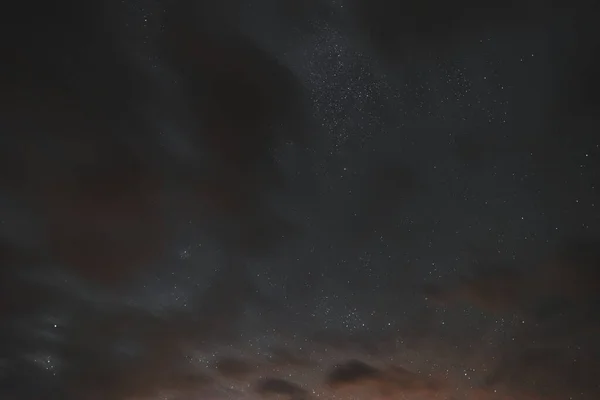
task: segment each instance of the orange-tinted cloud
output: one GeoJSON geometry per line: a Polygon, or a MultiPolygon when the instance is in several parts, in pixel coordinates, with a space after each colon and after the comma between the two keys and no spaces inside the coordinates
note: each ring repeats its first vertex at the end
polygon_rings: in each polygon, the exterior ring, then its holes
{"type": "Polygon", "coordinates": [[[474,305],[484,309],[496,312],[511,312],[520,307],[528,294],[525,277],[519,272],[507,268],[485,271],[473,277],[462,277],[459,282],[449,288],[437,286],[429,285],[424,288],[424,294],[431,300],[440,302],[443,304],[449,304],[457,302],[474,305]]]}
{"type": "Polygon", "coordinates": [[[424,295],[447,306],[457,302],[474,305],[489,311],[501,313],[519,312],[533,315],[539,307],[544,308],[550,302],[587,308],[592,304],[600,291],[600,256],[598,242],[587,238],[575,240],[571,240],[559,247],[555,253],[548,256],[547,260],[523,271],[507,268],[498,268],[490,269],[480,268],[471,276],[463,277],[455,284],[446,286],[440,285],[425,285],[424,295]]]}

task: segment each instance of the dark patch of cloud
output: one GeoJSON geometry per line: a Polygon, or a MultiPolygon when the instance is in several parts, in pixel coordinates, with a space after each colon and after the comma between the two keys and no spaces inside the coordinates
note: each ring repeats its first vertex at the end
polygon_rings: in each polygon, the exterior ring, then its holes
{"type": "Polygon", "coordinates": [[[463,37],[479,33],[487,30],[512,25],[515,29],[525,23],[530,26],[548,13],[548,9],[542,7],[535,1],[526,1],[522,2],[493,0],[484,2],[478,2],[471,0],[463,0],[449,4],[439,0],[394,2],[390,0],[354,0],[350,6],[357,16],[360,29],[368,36],[371,45],[389,60],[395,62],[411,60],[415,58],[429,57],[431,53],[440,54],[458,45],[463,37]]]}
{"type": "Polygon", "coordinates": [[[336,388],[345,386],[365,383],[367,381],[377,380],[381,379],[383,373],[379,370],[359,360],[351,360],[345,363],[335,366],[331,372],[327,375],[326,383],[331,386],[336,388]]]}
{"type": "Polygon", "coordinates": [[[277,395],[285,396],[292,400],[303,400],[309,397],[307,391],[298,385],[283,379],[273,378],[268,378],[258,382],[255,389],[257,393],[264,396],[277,395]]]}
{"type": "Polygon", "coordinates": [[[278,366],[287,367],[285,366],[294,367],[309,367],[315,364],[310,358],[299,354],[289,349],[282,347],[275,347],[270,349],[270,354],[269,361],[274,364],[278,366]]]}
{"type": "MultiPolygon", "coordinates": [[[[171,13],[166,24],[165,63],[178,74],[179,83],[165,92],[128,61],[118,43],[126,42],[105,33],[112,24],[107,11],[118,2],[91,7],[75,0],[55,3],[21,3],[2,16],[2,49],[9,62],[0,65],[0,99],[3,135],[0,139],[0,181],[10,197],[29,206],[39,221],[39,234],[31,234],[35,249],[8,241],[0,256],[0,311],[2,318],[2,352],[12,363],[0,386],[15,393],[23,389],[25,398],[92,399],[91,392],[102,398],[117,398],[175,387],[204,387],[211,379],[186,369],[182,351],[187,343],[201,344],[234,338],[239,318],[247,304],[261,301],[246,273],[243,255],[273,252],[281,239],[297,233],[295,226],[280,216],[267,201],[268,194],[286,187],[271,150],[283,141],[303,139],[302,89],[289,70],[222,20],[225,13],[202,2],[205,13],[191,11],[189,2],[179,2],[182,8],[171,13]],[[62,264],[71,273],[94,283],[113,286],[128,280],[153,260],[159,260],[180,220],[168,221],[163,198],[170,197],[187,221],[190,214],[203,220],[204,228],[240,259],[220,271],[211,288],[194,302],[189,311],[159,317],[135,308],[94,305],[50,285],[38,285],[20,277],[33,266],[62,264]],[[150,134],[154,119],[183,120],[193,155],[191,162],[169,151],[150,134]],[[34,334],[48,330],[22,329],[18,315],[40,316],[59,307],[72,317],[43,340],[34,334]],[[64,368],[55,379],[22,360],[21,355],[37,351],[56,353],[64,368]],[[146,109],[147,101],[164,100],[146,109]],[[165,114],[155,115],[154,109],[162,109],[165,114]],[[182,99],[172,95],[182,89],[182,99]]],[[[389,55],[400,47],[405,54],[421,47],[409,44],[458,32],[451,24],[460,6],[433,7],[431,2],[393,4],[381,0],[359,3],[368,11],[359,15],[367,29],[375,27],[373,42],[389,55]],[[415,7],[416,12],[393,13],[394,7],[415,7]]],[[[596,272],[578,268],[595,257],[579,243],[565,254],[543,286],[579,304],[597,299],[596,272]]],[[[511,284],[487,280],[468,280],[465,297],[486,307],[510,308],[511,284]]],[[[404,190],[402,173],[384,172],[382,182],[372,190],[375,195],[391,184],[404,190]]],[[[583,102],[593,102],[586,85],[591,69],[568,75],[577,79],[574,91],[586,89],[583,102]]],[[[473,18],[483,5],[458,19],[460,29],[486,25],[486,19],[473,18]]],[[[341,348],[362,348],[369,352],[380,352],[373,340],[341,341],[341,348]]],[[[384,375],[401,377],[403,373],[388,371],[384,375]]],[[[507,15],[490,10],[485,15],[507,15]]]]}
{"type": "Polygon", "coordinates": [[[589,238],[570,240],[559,246],[555,252],[544,259],[538,260],[536,265],[527,269],[518,270],[504,267],[478,267],[472,275],[461,277],[457,283],[446,286],[436,285],[425,285],[424,294],[430,299],[448,305],[458,302],[475,305],[486,310],[503,313],[521,312],[531,315],[549,315],[571,307],[586,308],[594,307],[597,303],[600,289],[600,254],[597,241],[589,238]]]}
{"type": "Polygon", "coordinates": [[[311,337],[311,341],[315,344],[317,348],[332,349],[342,351],[354,351],[373,356],[377,356],[383,354],[387,351],[393,349],[395,339],[390,336],[371,333],[360,333],[350,334],[334,330],[322,330],[314,333],[311,337]]]}
{"type": "Polygon", "coordinates": [[[111,161],[105,160],[96,165],[80,166],[77,173],[54,182],[51,188],[44,188],[42,204],[50,254],[51,259],[67,267],[83,278],[102,283],[112,283],[131,278],[131,274],[161,257],[167,243],[168,235],[160,200],[162,182],[159,174],[144,169],[126,156],[120,160],[113,151],[111,161]]]}
{"type": "Polygon", "coordinates": [[[398,366],[391,366],[384,369],[379,369],[358,360],[350,360],[345,363],[335,366],[328,374],[326,378],[326,384],[335,389],[339,390],[347,388],[351,389],[361,387],[373,388],[384,395],[392,395],[412,393],[427,393],[432,394],[438,392],[442,387],[441,383],[432,379],[410,371],[398,366]]]}
{"type": "Polygon", "coordinates": [[[185,323],[172,316],[162,318],[134,310],[102,313],[97,309],[89,319],[80,316],[78,322],[64,328],[64,343],[57,355],[64,365],[58,376],[65,381],[65,386],[73,389],[75,397],[83,398],[94,393],[103,394],[111,398],[121,398],[134,395],[153,395],[164,389],[201,389],[211,382],[203,373],[188,368],[188,364],[184,356],[185,344],[191,332],[185,332],[185,323]],[[179,387],[185,383],[187,387],[179,387]]]}
{"type": "Polygon", "coordinates": [[[435,392],[441,389],[443,385],[439,382],[433,379],[397,366],[393,366],[388,369],[388,373],[390,377],[393,389],[400,389],[401,391],[428,392],[435,392]]]}
{"type": "Polygon", "coordinates": [[[226,17],[219,6],[205,6],[207,13],[197,13],[192,2],[179,2],[166,11],[160,61],[177,75],[177,85],[157,81],[131,61],[122,45],[136,35],[118,41],[119,30],[110,33],[103,28],[108,24],[119,26],[124,8],[110,2],[92,12],[69,0],[50,7],[39,5],[54,21],[28,16],[23,7],[5,27],[11,31],[10,37],[25,41],[8,45],[13,62],[0,80],[0,102],[7,107],[2,128],[13,133],[1,138],[2,180],[8,197],[27,206],[36,220],[37,250],[50,264],[60,264],[79,276],[112,286],[131,278],[150,263],[160,260],[180,226],[191,218],[204,221],[199,229],[240,255],[264,254],[277,248],[277,243],[297,233],[294,226],[273,209],[268,198],[274,191],[283,191],[286,185],[273,155],[275,147],[290,141],[301,141],[305,132],[302,86],[287,68],[228,23],[206,26],[197,20],[215,21],[226,17]],[[169,135],[182,136],[192,157],[187,159],[164,145],[156,126],[174,120],[183,122],[180,130],[169,135]]]}
{"type": "Polygon", "coordinates": [[[52,298],[51,291],[40,289],[35,297],[30,296],[37,288],[36,286],[19,278],[20,271],[29,269],[32,265],[37,265],[41,260],[34,254],[29,253],[26,248],[22,248],[11,243],[0,240],[0,262],[3,266],[0,270],[0,318],[5,318],[18,315],[23,312],[27,313],[32,308],[34,309],[40,306],[40,301],[46,301],[52,298]]]}
{"type": "Polygon", "coordinates": [[[237,379],[241,379],[245,378],[254,372],[257,369],[248,362],[237,358],[229,357],[221,357],[215,361],[213,366],[216,371],[222,376],[226,378],[237,379]]]}
{"type": "Polygon", "coordinates": [[[248,305],[266,306],[268,300],[258,292],[241,259],[228,259],[225,264],[218,272],[209,288],[195,300],[195,311],[196,315],[191,324],[198,331],[196,336],[199,340],[207,342],[219,342],[233,340],[237,329],[237,323],[248,305]]]}
{"type": "Polygon", "coordinates": [[[488,138],[485,141],[478,131],[466,131],[454,135],[453,140],[453,149],[458,159],[466,168],[473,170],[484,167],[487,164],[496,159],[501,152],[506,153],[507,145],[498,141],[494,142],[494,138],[488,138]]]}
{"type": "Polygon", "coordinates": [[[542,395],[552,399],[565,397],[574,392],[580,393],[583,399],[597,398],[600,389],[594,379],[600,372],[598,361],[599,350],[595,338],[600,330],[600,323],[596,315],[599,302],[599,287],[600,255],[597,241],[590,238],[578,238],[565,242],[536,265],[520,272],[506,268],[479,268],[477,273],[445,288],[437,286],[426,288],[426,296],[449,306],[456,302],[475,305],[486,311],[511,315],[520,314],[520,324],[514,329],[512,341],[502,345],[497,365],[491,368],[486,386],[511,393],[522,393],[524,397],[542,395]]]}
{"type": "Polygon", "coordinates": [[[480,271],[474,276],[468,277],[463,277],[455,284],[448,289],[434,285],[426,285],[424,288],[425,295],[431,300],[440,302],[443,304],[451,304],[457,302],[474,305],[484,309],[496,312],[511,312],[523,305],[527,287],[526,288],[523,275],[515,270],[506,268],[480,271]]]}
{"type": "MultiPolygon", "coordinates": [[[[572,29],[571,34],[571,41],[558,42],[554,51],[562,57],[560,65],[565,73],[558,77],[559,86],[554,110],[569,123],[575,117],[588,117],[596,114],[600,106],[597,96],[594,95],[600,87],[598,76],[593,72],[598,69],[600,61],[600,41],[598,37],[598,28],[592,16],[598,7],[592,1],[580,0],[573,3],[571,7],[577,11],[572,14],[572,19],[568,27],[572,29]]],[[[580,134],[569,130],[563,133],[570,136],[580,134]]]]}
{"type": "Polygon", "coordinates": [[[545,279],[548,290],[578,300],[585,301],[594,298],[598,298],[600,291],[600,241],[591,238],[571,239],[563,245],[559,250],[555,260],[544,266],[546,273],[545,279]]]}
{"type": "MultiPolygon", "coordinates": [[[[300,140],[303,133],[302,102],[302,88],[288,69],[256,45],[225,25],[226,31],[216,28],[209,22],[214,20],[210,14],[202,15],[191,3],[183,2],[184,7],[176,7],[169,14],[165,31],[165,47],[168,58],[179,73],[186,90],[184,96],[201,120],[203,127],[192,139],[192,144],[210,149],[206,155],[214,166],[219,166],[217,175],[231,180],[224,180],[233,185],[244,194],[256,194],[253,184],[261,190],[279,183],[279,178],[271,152],[278,143],[294,139],[300,140]],[[293,125],[289,124],[291,116],[299,117],[293,125]],[[207,24],[198,24],[198,18],[207,20],[207,24]],[[284,129],[278,129],[277,125],[286,125],[284,129]]],[[[238,197],[224,191],[223,196],[227,196],[225,204],[238,204],[238,197]]],[[[223,191],[232,190],[227,186],[223,186],[223,191]]]]}
{"type": "Polygon", "coordinates": [[[2,353],[8,356],[10,368],[4,378],[11,382],[9,393],[25,393],[33,391],[52,392],[54,387],[62,393],[59,397],[66,399],[80,399],[109,398],[120,399],[135,395],[140,396],[157,394],[160,390],[194,391],[206,388],[210,383],[210,378],[190,367],[183,354],[186,332],[182,332],[180,322],[170,316],[162,318],[133,308],[120,306],[118,310],[104,306],[93,306],[72,298],[71,302],[75,301],[80,309],[69,312],[71,320],[43,324],[43,314],[30,316],[32,327],[24,331],[17,325],[6,326],[15,333],[8,348],[3,346],[2,353]],[[45,356],[52,358],[53,370],[45,370],[45,356]],[[29,387],[32,378],[38,375],[44,378],[29,387]],[[39,360],[35,362],[22,358],[25,356],[39,360]],[[4,351],[16,347],[11,355],[4,351]]]}
{"type": "Polygon", "coordinates": [[[358,240],[364,240],[370,237],[375,230],[387,237],[395,234],[397,221],[395,218],[408,199],[425,189],[412,168],[397,161],[386,160],[370,167],[362,178],[364,179],[363,184],[356,193],[359,200],[356,215],[351,216],[350,220],[354,221],[351,231],[356,234],[358,240]]]}
{"type": "Polygon", "coordinates": [[[499,364],[486,379],[486,387],[503,387],[515,393],[521,392],[526,394],[546,396],[551,399],[567,397],[576,391],[582,399],[591,399],[598,398],[600,391],[596,377],[600,375],[600,364],[598,360],[598,354],[570,355],[562,349],[529,347],[514,353],[505,353],[499,364]]]}
{"type": "Polygon", "coordinates": [[[13,32],[3,37],[12,62],[0,80],[2,91],[0,101],[3,105],[3,129],[8,133],[0,139],[3,167],[0,179],[5,184],[3,195],[33,212],[36,223],[30,233],[39,242],[34,252],[45,256],[47,262],[62,263],[79,273],[104,279],[129,274],[124,271],[138,268],[138,257],[143,258],[151,248],[161,249],[162,240],[160,216],[155,207],[150,207],[149,185],[160,185],[153,173],[144,170],[134,152],[128,150],[125,144],[138,130],[137,113],[130,108],[135,93],[144,93],[141,74],[134,74],[112,34],[102,28],[110,18],[105,12],[111,4],[85,9],[75,2],[60,1],[52,7],[39,3],[40,14],[33,16],[20,5],[3,28],[13,32]],[[131,244],[119,237],[118,229],[123,229],[131,244]]]}
{"type": "Polygon", "coordinates": [[[51,398],[54,387],[61,399],[118,398],[172,388],[210,385],[208,377],[189,368],[183,352],[191,345],[201,349],[219,342],[235,342],[240,317],[248,305],[265,306],[267,300],[259,295],[246,271],[246,256],[273,252],[280,241],[293,235],[297,229],[272,208],[268,197],[286,186],[272,152],[280,144],[304,139],[303,88],[288,69],[236,29],[220,20],[226,16],[207,5],[208,13],[197,15],[191,2],[179,2],[168,10],[164,26],[164,47],[159,50],[162,66],[176,74],[178,83],[155,80],[129,58],[126,44],[137,39],[134,25],[127,33],[120,31],[124,8],[117,1],[90,8],[68,0],[52,4],[35,4],[40,13],[31,16],[29,7],[18,6],[2,29],[3,50],[13,62],[1,65],[0,84],[3,132],[0,141],[2,211],[13,215],[10,203],[26,209],[33,226],[2,231],[0,255],[0,314],[3,324],[1,354],[12,365],[6,376],[12,381],[9,394],[32,392],[31,398],[51,398]],[[196,234],[208,236],[230,257],[206,285],[210,288],[191,296],[187,309],[156,314],[124,303],[120,296],[139,274],[158,268],[177,233],[192,219],[199,222],[196,234]],[[181,123],[168,135],[181,136],[191,156],[186,157],[165,144],[159,129],[166,120],[181,123]],[[25,354],[51,354],[61,366],[54,377],[47,376],[33,363],[23,360],[25,354]],[[37,325],[39,321],[54,313],[67,316],[56,328],[37,325]],[[39,273],[47,277],[60,277],[61,285],[30,278],[39,273]],[[207,28],[198,19],[220,22],[207,28]],[[22,237],[13,233],[27,231],[22,237]]]}
{"type": "MultiPolygon", "coordinates": [[[[193,369],[185,356],[190,348],[202,349],[220,342],[234,343],[239,319],[247,304],[251,304],[256,295],[249,280],[244,277],[244,267],[233,263],[220,269],[214,279],[214,284],[197,298],[192,298],[187,309],[171,310],[167,313],[156,313],[123,303],[120,299],[109,296],[104,300],[83,299],[68,287],[53,286],[49,283],[40,283],[27,279],[13,280],[21,285],[15,286],[24,301],[15,303],[18,308],[4,314],[0,351],[11,367],[5,377],[11,381],[14,392],[35,390],[26,386],[29,378],[44,372],[40,364],[22,359],[27,355],[40,359],[48,355],[52,357],[56,375],[39,380],[40,392],[55,387],[69,390],[58,398],[93,399],[92,395],[118,399],[136,395],[154,395],[162,390],[181,391],[200,391],[211,387],[211,380],[204,372],[193,369]]],[[[243,364],[220,359],[218,372],[229,377],[241,377],[246,368],[243,364]]],[[[7,300],[18,301],[12,293],[7,300]]]]}
{"type": "Polygon", "coordinates": [[[462,134],[454,137],[454,146],[459,159],[463,162],[471,166],[481,165],[480,164],[484,157],[484,142],[475,135],[473,134],[462,134]]]}

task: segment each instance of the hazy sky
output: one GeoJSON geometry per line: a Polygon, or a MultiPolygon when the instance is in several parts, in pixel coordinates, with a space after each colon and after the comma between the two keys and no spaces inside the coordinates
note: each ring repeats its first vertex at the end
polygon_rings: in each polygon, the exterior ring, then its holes
{"type": "Polygon", "coordinates": [[[578,1],[550,8],[545,2],[337,0],[116,1],[90,3],[64,1],[16,3],[2,14],[0,88],[0,398],[12,400],[229,400],[285,398],[292,400],[590,400],[600,398],[600,269],[600,145],[598,113],[600,40],[596,38],[593,2],[578,1]]]}

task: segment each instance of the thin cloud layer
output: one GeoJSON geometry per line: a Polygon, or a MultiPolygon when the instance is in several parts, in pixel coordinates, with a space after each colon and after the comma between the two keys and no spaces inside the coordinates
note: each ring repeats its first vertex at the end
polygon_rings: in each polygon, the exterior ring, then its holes
{"type": "MultiPolygon", "coordinates": [[[[444,194],[463,184],[472,189],[498,183],[486,175],[484,186],[455,176],[453,153],[447,175],[437,175],[438,136],[466,163],[481,167],[499,150],[484,134],[456,136],[470,116],[456,124],[443,116],[464,116],[460,111],[440,112],[434,122],[420,101],[411,117],[409,91],[432,90],[442,110],[455,94],[418,77],[419,87],[393,80],[428,68],[418,62],[436,59],[432,69],[446,63],[443,56],[469,42],[481,43],[491,32],[510,26],[519,44],[526,31],[550,27],[552,37],[575,41],[577,49],[556,45],[557,58],[544,61],[559,82],[543,93],[559,93],[547,114],[553,116],[552,128],[577,139],[577,152],[565,151],[567,141],[557,133],[550,142],[526,134],[536,174],[563,193],[561,168],[581,158],[568,181],[580,191],[584,162],[595,175],[595,148],[584,140],[573,120],[597,110],[597,37],[586,24],[596,13],[580,12],[563,22],[562,12],[531,1],[506,3],[371,0],[282,2],[139,2],[110,1],[91,5],[71,1],[18,3],[0,18],[2,53],[8,61],[0,65],[0,183],[0,398],[20,400],[116,400],[170,395],[174,398],[268,396],[305,400],[314,392],[366,391],[367,397],[451,396],[459,385],[466,399],[493,400],[502,393],[517,399],[562,398],[581,393],[580,399],[600,399],[596,377],[600,375],[597,353],[600,256],[596,240],[575,240],[534,268],[474,268],[471,274],[455,279],[455,254],[464,220],[443,210],[456,197],[412,207],[431,186],[429,175],[448,180],[438,192],[444,194]],[[331,141],[314,114],[317,107],[335,114],[333,130],[350,144],[318,147],[331,141]],[[356,82],[377,76],[391,88],[350,93],[356,82]],[[422,274],[437,279],[424,293],[445,307],[419,303],[422,274]],[[212,255],[182,262],[181,243],[212,255]],[[476,357],[481,386],[470,391],[471,364],[476,357]],[[414,142],[429,133],[433,157],[414,142]],[[363,109],[356,104],[376,93],[379,101],[363,109]],[[446,275],[433,262],[448,253],[446,275]],[[364,357],[370,361],[349,360],[324,373],[323,369],[351,357],[364,357]],[[429,371],[450,375],[446,380],[429,377],[429,371]],[[387,136],[375,152],[375,134],[387,136]],[[337,132],[343,119],[353,133],[337,132]],[[334,86],[342,89],[324,97],[319,94],[334,86]],[[341,80],[345,70],[355,70],[358,75],[341,80]],[[453,235],[435,236],[439,226],[453,235]],[[318,207],[325,221],[307,210],[318,207]],[[327,69],[314,67],[326,57],[327,69]],[[356,68],[353,57],[366,61],[356,68]],[[288,198],[301,191],[301,200],[288,198]],[[343,96],[343,102],[324,100],[343,96]]],[[[502,87],[517,109],[519,93],[508,77],[480,91],[502,87]]],[[[556,204],[546,189],[543,199],[548,215],[556,204]]],[[[577,217],[559,213],[552,216],[579,224],[577,217]]],[[[487,209],[466,215],[479,219],[492,212],[487,209]]],[[[475,70],[469,62],[470,50],[456,56],[475,70]]],[[[533,100],[521,113],[537,113],[533,100]]],[[[501,126],[489,136],[507,138],[501,126]]],[[[526,131],[547,131],[525,123],[526,131]]],[[[507,173],[499,164],[492,175],[507,173]]],[[[517,118],[509,128],[520,133],[517,118]]],[[[529,228],[519,225],[515,237],[529,228]]],[[[461,202],[454,211],[472,206],[461,202]]]]}

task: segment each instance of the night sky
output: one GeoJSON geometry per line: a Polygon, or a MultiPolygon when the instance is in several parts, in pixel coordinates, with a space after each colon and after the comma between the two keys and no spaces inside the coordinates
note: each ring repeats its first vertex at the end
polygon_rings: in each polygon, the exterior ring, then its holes
{"type": "Polygon", "coordinates": [[[0,16],[0,356],[0,398],[8,400],[589,400],[600,400],[600,35],[596,35],[598,8],[593,1],[353,0],[223,0],[219,1],[151,0],[33,2],[12,3],[0,16]]]}

